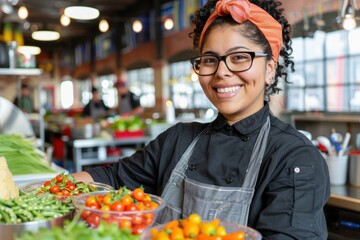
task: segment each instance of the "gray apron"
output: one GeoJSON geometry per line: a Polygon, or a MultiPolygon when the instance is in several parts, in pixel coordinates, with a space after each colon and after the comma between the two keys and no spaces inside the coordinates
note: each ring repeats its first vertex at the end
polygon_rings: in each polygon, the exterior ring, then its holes
{"type": "Polygon", "coordinates": [[[197,213],[201,216],[203,220],[211,220],[218,217],[221,221],[232,222],[240,224],[247,225],[250,206],[253,197],[261,163],[263,158],[267,143],[268,136],[270,129],[270,118],[268,117],[266,122],[262,127],[256,141],[245,176],[242,187],[225,187],[212,185],[203,183],[190,179],[185,176],[185,172],[188,165],[188,161],[194,150],[194,148],[201,135],[206,132],[207,128],[198,135],[188,147],[175,167],[167,183],[161,196],[166,201],[166,206],[157,219],[157,223],[164,223],[176,219],[186,218],[193,213],[197,213]]]}
{"type": "Polygon", "coordinates": [[[131,112],[132,110],[131,102],[130,97],[131,97],[130,93],[128,93],[123,97],[119,96],[119,114],[122,115],[120,114],[125,114],[131,112]]]}
{"type": "Polygon", "coordinates": [[[100,118],[105,116],[106,115],[106,111],[105,109],[101,107],[97,108],[94,103],[91,103],[90,108],[91,117],[96,120],[100,118]]]}

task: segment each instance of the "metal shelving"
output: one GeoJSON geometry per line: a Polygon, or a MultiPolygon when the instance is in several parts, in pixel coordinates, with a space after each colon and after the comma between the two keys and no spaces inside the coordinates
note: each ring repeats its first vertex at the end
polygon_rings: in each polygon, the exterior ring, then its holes
{"type": "MultiPolygon", "coordinates": [[[[39,76],[42,74],[42,70],[37,68],[7,68],[0,68],[0,76],[11,76],[16,78],[18,91],[17,92],[18,97],[20,97],[21,91],[20,93],[21,83],[21,77],[28,76],[39,76]]],[[[39,114],[39,135],[41,143],[41,147],[40,145],[41,150],[44,150],[45,137],[44,118],[43,119],[44,112],[42,108],[43,105],[40,96],[41,84],[39,84],[39,114]]]]}

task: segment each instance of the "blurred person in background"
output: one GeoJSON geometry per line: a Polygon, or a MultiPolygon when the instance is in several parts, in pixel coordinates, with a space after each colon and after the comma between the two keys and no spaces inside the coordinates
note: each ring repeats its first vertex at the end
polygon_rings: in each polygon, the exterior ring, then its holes
{"type": "Polygon", "coordinates": [[[98,90],[96,87],[92,87],[91,91],[92,95],[92,97],[88,104],[86,104],[83,110],[82,115],[82,116],[87,117],[85,116],[91,117],[95,120],[106,117],[109,113],[110,108],[106,106],[103,100],[102,100],[98,90]]]}
{"type": "Polygon", "coordinates": [[[114,86],[116,87],[118,94],[118,105],[116,111],[119,115],[124,116],[129,116],[134,115],[141,116],[144,111],[144,109],[140,104],[140,99],[137,95],[130,91],[126,85],[126,81],[123,79],[119,79],[115,82],[114,86]]]}
{"type": "Polygon", "coordinates": [[[17,95],[13,101],[14,105],[15,105],[23,111],[29,113],[34,112],[34,109],[33,102],[30,95],[30,89],[28,85],[24,83],[21,86],[21,92],[20,99],[17,95]]]}

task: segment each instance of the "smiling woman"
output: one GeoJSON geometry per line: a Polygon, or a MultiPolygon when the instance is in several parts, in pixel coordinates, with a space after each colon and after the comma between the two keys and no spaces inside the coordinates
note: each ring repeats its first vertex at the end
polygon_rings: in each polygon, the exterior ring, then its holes
{"type": "Polygon", "coordinates": [[[195,12],[193,21],[194,29],[190,34],[195,48],[199,49],[201,55],[191,60],[195,72],[198,76],[202,90],[218,111],[216,119],[209,123],[188,122],[175,124],[134,154],[106,167],[98,167],[74,174],[74,178],[111,184],[115,189],[123,185],[134,188],[141,184],[147,192],[159,195],[164,199],[167,205],[158,218],[158,223],[164,223],[198,213],[202,219],[212,219],[217,218],[221,221],[247,225],[257,230],[267,239],[327,239],[326,223],[323,208],[330,194],[328,169],[322,156],[309,139],[294,128],[273,116],[269,108],[269,96],[279,91],[278,82],[281,77],[287,81],[287,69],[293,69],[293,62],[290,56],[292,51],[290,37],[291,29],[280,8],[281,3],[276,0],[208,0],[206,4],[195,12]]]}

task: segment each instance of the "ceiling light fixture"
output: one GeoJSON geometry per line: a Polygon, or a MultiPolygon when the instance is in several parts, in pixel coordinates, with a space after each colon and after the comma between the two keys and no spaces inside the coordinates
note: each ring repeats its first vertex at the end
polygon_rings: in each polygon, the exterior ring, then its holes
{"type": "Polygon", "coordinates": [[[105,31],[106,33],[109,29],[109,24],[107,20],[103,19],[99,22],[99,30],[104,33],[105,31]]]}
{"type": "Polygon", "coordinates": [[[32,38],[39,41],[54,41],[59,39],[60,37],[60,33],[56,31],[44,30],[40,30],[38,31],[34,31],[32,34],[32,38]]]}
{"type": "Polygon", "coordinates": [[[343,4],[341,9],[340,16],[337,17],[337,21],[339,25],[341,25],[343,29],[347,30],[351,30],[355,28],[357,24],[355,21],[359,19],[356,17],[356,3],[352,0],[344,0],[343,4]]]}
{"type": "Polygon", "coordinates": [[[164,20],[164,27],[166,30],[170,30],[173,29],[174,25],[174,23],[173,19],[169,18],[166,18],[165,22],[164,20]]]}
{"type": "Polygon", "coordinates": [[[84,6],[69,6],[71,7],[66,7],[64,10],[64,14],[69,17],[73,19],[82,20],[90,20],[98,18],[100,14],[99,10],[95,8],[84,6]]]}
{"type": "Polygon", "coordinates": [[[0,10],[4,13],[9,15],[9,14],[13,13],[13,9],[14,10],[12,5],[10,5],[8,1],[3,1],[3,2],[0,6],[0,10]]]}
{"type": "Polygon", "coordinates": [[[28,9],[24,6],[20,6],[17,13],[19,18],[24,20],[25,19],[28,17],[28,9]]]}
{"type": "Polygon", "coordinates": [[[18,46],[17,48],[17,52],[22,53],[20,54],[29,55],[27,54],[33,55],[37,55],[41,53],[41,49],[39,47],[35,46],[29,46],[23,45],[25,46],[18,46]]]}
{"type": "Polygon", "coordinates": [[[132,27],[133,31],[137,33],[141,32],[143,27],[141,21],[137,20],[135,20],[132,25],[132,27]]]}
{"type": "Polygon", "coordinates": [[[71,19],[67,16],[65,15],[61,15],[60,20],[61,25],[66,27],[67,26],[71,23],[71,19]]]}

